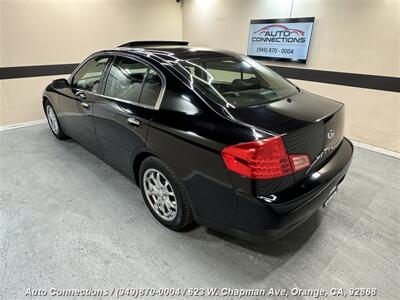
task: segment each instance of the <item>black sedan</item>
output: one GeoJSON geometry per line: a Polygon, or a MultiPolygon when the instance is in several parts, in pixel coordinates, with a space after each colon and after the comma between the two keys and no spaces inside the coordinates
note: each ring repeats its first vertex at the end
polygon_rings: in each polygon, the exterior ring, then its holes
{"type": "Polygon", "coordinates": [[[353,147],[349,140],[343,137],[344,117],[343,104],[304,91],[261,64],[245,56],[233,52],[189,47],[187,42],[147,42],[129,42],[113,50],[105,50],[93,54],[77,67],[68,80],[62,79],[53,81],[43,92],[43,106],[52,132],[59,139],[70,137],[130,178],[140,187],[147,206],[158,221],[172,230],[182,230],[193,222],[224,232],[257,241],[278,237],[295,228],[331,199],[346,174],[352,158],[353,147]]]}

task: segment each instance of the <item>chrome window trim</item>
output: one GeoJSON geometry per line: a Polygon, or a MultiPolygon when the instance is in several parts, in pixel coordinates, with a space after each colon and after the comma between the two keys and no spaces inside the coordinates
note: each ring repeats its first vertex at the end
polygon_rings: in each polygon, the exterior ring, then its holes
{"type": "Polygon", "coordinates": [[[119,102],[130,104],[145,108],[155,110],[158,110],[158,107],[157,109],[153,106],[147,105],[148,104],[143,104],[136,102],[134,102],[127,100],[113,97],[100,94],[89,91],[87,91],[81,90],[83,91],[90,94],[97,96],[99,96],[103,98],[105,98],[119,102]]]}
{"type": "MultiPolygon", "coordinates": [[[[155,110],[159,110],[163,98],[165,93],[166,87],[166,79],[164,75],[158,67],[142,58],[137,56],[132,53],[124,53],[109,51],[106,52],[94,53],[87,58],[76,68],[68,79],[68,83],[71,85],[73,78],[78,71],[91,59],[95,58],[99,56],[115,56],[124,57],[130,59],[135,60],[145,65],[149,68],[153,69],[161,79],[161,88],[158,97],[154,106],[149,105],[138,102],[134,102],[120,98],[116,98],[97,93],[92,92],[87,90],[80,90],[88,93],[98,96],[125,103],[139,106],[145,108],[155,110]]],[[[145,82],[143,82],[141,92],[142,90],[145,82]]]]}

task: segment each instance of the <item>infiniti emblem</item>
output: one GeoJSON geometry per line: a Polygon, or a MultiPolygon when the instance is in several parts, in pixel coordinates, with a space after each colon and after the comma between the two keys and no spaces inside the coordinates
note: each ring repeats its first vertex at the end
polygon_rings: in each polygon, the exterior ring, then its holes
{"type": "Polygon", "coordinates": [[[333,130],[329,130],[328,135],[327,133],[327,138],[330,140],[334,137],[335,133],[335,131],[333,130]]]}

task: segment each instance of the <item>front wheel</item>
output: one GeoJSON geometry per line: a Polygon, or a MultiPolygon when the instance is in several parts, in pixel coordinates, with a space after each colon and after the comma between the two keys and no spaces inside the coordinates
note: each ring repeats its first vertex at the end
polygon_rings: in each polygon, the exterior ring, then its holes
{"type": "Polygon", "coordinates": [[[173,230],[182,230],[192,223],[193,219],[189,201],[189,198],[183,185],[168,165],[159,159],[154,157],[149,157],[142,162],[139,173],[141,191],[147,205],[154,217],[165,226],[173,230]]]}
{"type": "Polygon", "coordinates": [[[61,140],[67,138],[59,122],[56,114],[54,109],[48,100],[45,103],[45,111],[48,123],[52,132],[56,138],[61,139],[61,140]]]}

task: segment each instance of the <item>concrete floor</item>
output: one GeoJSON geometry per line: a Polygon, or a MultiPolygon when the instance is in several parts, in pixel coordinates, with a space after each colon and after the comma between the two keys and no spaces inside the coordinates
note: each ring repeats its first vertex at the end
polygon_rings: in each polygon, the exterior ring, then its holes
{"type": "Polygon", "coordinates": [[[279,241],[263,245],[256,245],[199,227],[184,233],[173,232],[160,225],[152,216],[143,202],[139,189],[130,181],[73,141],[59,141],[54,138],[45,124],[0,133],[0,299],[28,299],[24,295],[28,288],[91,288],[172,287],[191,288],[223,287],[246,288],[346,288],[377,288],[381,299],[399,299],[399,254],[400,160],[357,148],[351,169],[335,198],[326,209],[322,209],[301,227],[279,241]]]}

